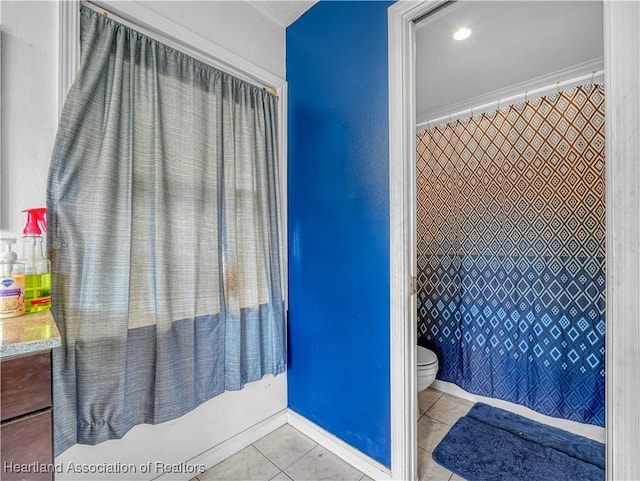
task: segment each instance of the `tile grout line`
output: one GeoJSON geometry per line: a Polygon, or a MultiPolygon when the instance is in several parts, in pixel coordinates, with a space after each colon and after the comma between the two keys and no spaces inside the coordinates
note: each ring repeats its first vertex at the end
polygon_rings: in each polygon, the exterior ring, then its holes
{"type": "Polygon", "coordinates": [[[288,475],[285,470],[294,464],[311,451],[316,448],[319,444],[314,441],[312,441],[316,444],[314,446],[290,463],[285,466],[287,467],[281,468],[277,465],[269,458],[267,454],[263,453],[258,447],[253,444],[251,445],[272,464],[277,467],[280,471],[288,475]]]}
{"type": "Polygon", "coordinates": [[[317,443],[315,443],[315,446],[314,446],[294,461],[290,463],[287,467],[282,470],[287,476],[291,477],[286,471],[286,469],[290,468],[294,464],[299,461],[305,456],[318,446],[321,446],[317,443]]]}
{"type": "Polygon", "coordinates": [[[426,412],[420,417],[426,416],[430,418],[430,419],[438,422],[442,424],[444,424],[450,428],[454,425],[436,418],[428,414],[430,413],[426,412]]]}
{"type": "Polygon", "coordinates": [[[271,478],[270,479],[269,481],[271,481],[277,477],[281,474],[284,474],[287,478],[292,479],[283,471],[285,470],[280,470],[278,473],[271,478]]]}
{"type": "Polygon", "coordinates": [[[257,452],[267,460],[267,462],[274,466],[278,471],[274,476],[275,478],[279,472],[283,471],[279,466],[278,466],[269,458],[263,453],[253,444],[249,445],[254,448],[257,452]]]}
{"type": "MultiPolygon", "coordinates": [[[[295,462],[290,464],[287,469],[290,469],[296,463],[301,461],[304,457],[308,455],[313,451],[319,449],[322,451],[318,457],[323,457],[326,453],[330,457],[335,458],[335,461],[331,461],[331,463],[335,463],[336,461],[355,471],[361,476],[357,479],[360,481],[368,476],[350,463],[331,451],[320,443],[316,443],[316,446],[315,446],[302,456],[295,462]]],[[[285,470],[284,469],[284,473],[288,476],[294,481],[312,481],[317,478],[312,478],[308,480],[306,478],[300,479],[297,478],[285,470]]]]}

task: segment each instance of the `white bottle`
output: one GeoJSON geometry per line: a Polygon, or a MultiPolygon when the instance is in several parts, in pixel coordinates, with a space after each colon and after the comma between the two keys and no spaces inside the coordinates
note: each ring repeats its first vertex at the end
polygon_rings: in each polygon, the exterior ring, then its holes
{"type": "Polygon", "coordinates": [[[11,247],[16,241],[16,239],[8,238],[0,239],[0,318],[7,318],[19,316],[25,314],[25,277],[24,264],[17,262],[17,254],[13,252],[11,247]]]}

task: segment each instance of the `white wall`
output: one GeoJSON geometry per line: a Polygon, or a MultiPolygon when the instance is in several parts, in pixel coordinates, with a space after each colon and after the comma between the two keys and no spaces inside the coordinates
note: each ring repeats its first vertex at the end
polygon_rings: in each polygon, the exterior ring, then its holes
{"type": "MultiPolygon", "coordinates": [[[[1,235],[20,236],[24,221],[20,210],[45,204],[48,167],[57,125],[58,45],[58,4],[54,2],[1,1],[0,8],[2,23],[2,95],[1,99],[2,153],[0,220],[1,235]]],[[[183,417],[157,426],[142,425],[136,427],[121,440],[109,441],[96,446],[74,446],[55,460],[65,467],[71,463],[132,463],[138,465],[149,462],[181,463],[199,455],[286,408],[286,374],[247,385],[243,391],[223,393],[183,417]]],[[[118,2],[113,5],[122,15],[131,6],[137,12],[142,6],[169,19],[274,74],[284,78],[285,64],[285,30],[244,2],[179,2],[118,2]]],[[[89,477],[85,474],[74,476],[65,473],[56,475],[56,479],[122,479],[122,475],[89,477]]],[[[151,479],[156,476],[143,476],[135,479],[151,479]]]]}
{"type": "MultiPolygon", "coordinates": [[[[52,1],[35,2],[4,0],[0,3],[0,17],[2,21],[2,90],[1,107],[2,111],[0,209],[0,235],[20,237],[26,216],[19,211],[27,208],[45,205],[48,167],[57,125],[58,33],[58,4],[52,1]]],[[[141,6],[161,15],[283,79],[285,75],[285,30],[246,2],[240,1],[150,1],[138,2],[116,1],[99,3],[107,8],[111,4],[117,12],[139,11],[141,6]]]]}
{"type": "MultiPolygon", "coordinates": [[[[262,14],[245,1],[161,1],[141,2],[145,7],[178,23],[189,28],[193,32],[208,39],[282,78],[285,76],[285,29],[262,14]]],[[[101,5],[112,3],[120,10],[126,11],[126,5],[134,2],[102,2],[101,5]]]]}
{"type": "Polygon", "coordinates": [[[49,163],[57,121],[57,4],[53,2],[16,2],[3,0],[0,4],[2,19],[2,91],[1,106],[2,124],[0,224],[1,235],[21,236],[26,216],[19,212],[23,209],[45,205],[46,183],[49,163]]]}
{"type": "MultiPolygon", "coordinates": [[[[247,384],[242,391],[226,392],[201,405],[193,411],[177,419],[158,425],[137,425],[120,440],[111,440],[95,446],[75,445],[56,458],[55,462],[62,471],[55,475],[57,481],[73,480],[78,481],[110,480],[117,481],[152,480],[163,473],[155,468],[157,462],[168,465],[184,463],[193,467],[204,464],[205,470],[234,452],[223,451],[222,456],[217,456],[215,452],[219,445],[285,409],[287,404],[286,389],[286,374],[275,377],[269,376],[258,382],[247,384]],[[83,474],[77,465],[102,466],[134,465],[136,472],[125,475],[119,473],[107,474],[83,474]],[[151,461],[153,467],[151,473],[145,474],[141,469],[151,461]]],[[[185,476],[175,475],[167,477],[169,481],[188,480],[194,478],[195,474],[185,476]]],[[[284,415],[281,423],[273,424],[274,428],[284,423],[284,415]]],[[[250,440],[246,445],[262,436],[258,435],[250,440]]]]}

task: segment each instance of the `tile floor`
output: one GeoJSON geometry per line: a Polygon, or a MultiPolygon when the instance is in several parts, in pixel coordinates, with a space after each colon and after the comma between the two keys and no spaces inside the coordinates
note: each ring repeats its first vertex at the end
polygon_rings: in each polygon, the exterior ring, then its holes
{"type": "Polygon", "coordinates": [[[432,458],[432,452],[444,437],[455,422],[461,417],[467,414],[474,403],[433,389],[429,388],[418,394],[419,419],[418,424],[418,481],[464,481],[463,479],[436,463],[432,458]]]}
{"type": "MultiPolygon", "coordinates": [[[[318,481],[329,480],[352,481],[371,481],[364,474],[310,439],[289,425],[285,425],[194,478],[191,481],[318,481]]],[[[446,434],[453,423],[466,414],[473,403],[429,388],[419,394],[418,451],[418,469],[419,481],[461,481],[462,479],[435,463],[431,456],[433,450],[446,434]]]]}
{"type": "Polygon", "coordinates": [[[289,425],[284,425],[251,445],[199,475],[191,481],[316,481],[325,480],[370,481],[365,475],[294,428],[289,425]]]}

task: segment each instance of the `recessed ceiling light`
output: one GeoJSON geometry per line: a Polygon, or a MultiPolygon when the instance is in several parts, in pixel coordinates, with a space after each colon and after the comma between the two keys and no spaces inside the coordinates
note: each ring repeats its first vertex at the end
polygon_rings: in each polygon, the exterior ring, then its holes
{"type": "Polygon", "coordinates": [[[454,33],[453,38],[456,40],[463,40],[467,38],[471,35],[471,31],[469,28],[465,27],[461,27],[454,33]]]}

